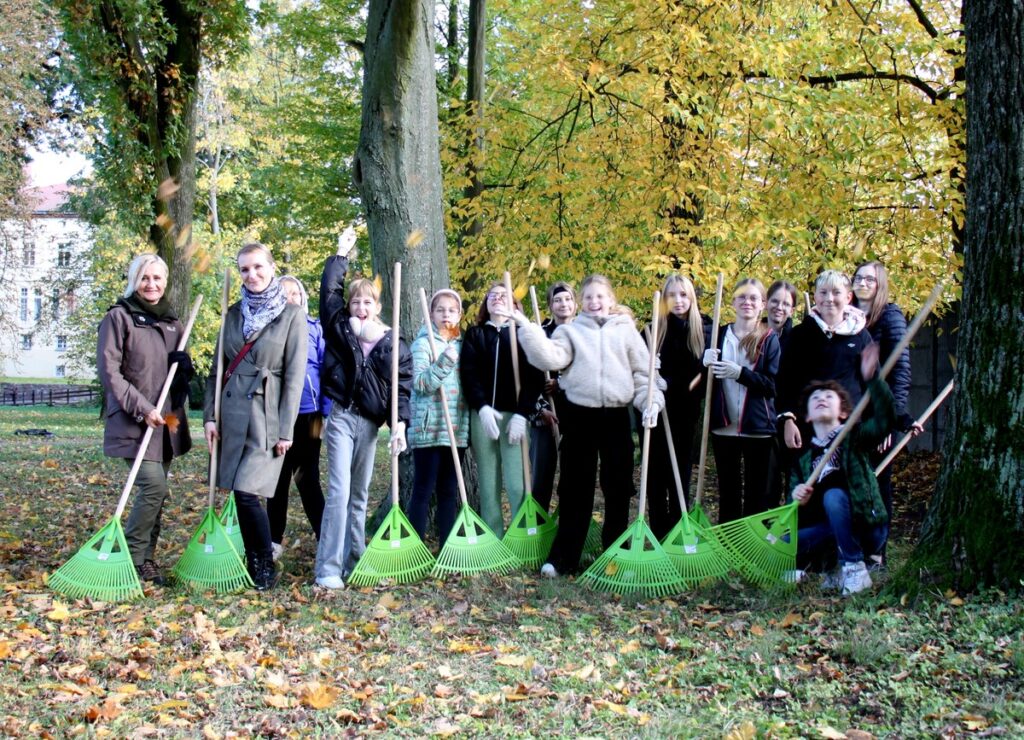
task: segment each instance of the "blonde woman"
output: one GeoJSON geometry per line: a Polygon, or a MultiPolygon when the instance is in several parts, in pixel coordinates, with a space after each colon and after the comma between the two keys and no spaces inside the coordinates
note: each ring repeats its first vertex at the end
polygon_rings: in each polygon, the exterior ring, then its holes
{"type": "MultiPolygon", "coordinates": [[[[688,499],[692,459],[692,442],[699,417],[703,383],[706,372],[702,364],[709,326],[699,313],[695,287],[687,277],[673,273],[665,280],[662,290],[662,311],[657,348],[661,378],[665,381],[665,401],[671,429],[673,446],[679,466],[685,494],[688,499]]],[[[648,503],[652,531],[660,541],[682,517],[669,454],[667,437],[661,424],[652,431],[648,489],[648,503]]]]}

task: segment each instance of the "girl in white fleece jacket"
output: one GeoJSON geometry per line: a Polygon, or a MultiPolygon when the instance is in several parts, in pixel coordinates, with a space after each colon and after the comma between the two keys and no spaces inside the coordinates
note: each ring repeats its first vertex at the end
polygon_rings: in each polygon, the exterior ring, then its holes
{"type": "Polygon", "coordinates": [[[560,513],[559,530],[541,574],[550,577],[577,572],[592,513],[599,460],[601,488],[605,499],[605,517],[602,539],[606,549],[627,529],[630,499],[633,493],[633,447],[630,417],[630,404],[644,411],[644,426],[654,426],[664,401],[661,390],[655,389],[652,409],[646,411],[649,353],[628,308],[617,305],[613,288],[606,276],[590,275],[582,284],[580,306],[582,313],[575,321],[558,327],[550,337],[518,311],[511,315],[519,326],[518,338],[532,366],[542,370],[560,371],[559,384],[569,402],[558,409],[561,434],[560,465],[563,472],[558,487],[560,513]]]}

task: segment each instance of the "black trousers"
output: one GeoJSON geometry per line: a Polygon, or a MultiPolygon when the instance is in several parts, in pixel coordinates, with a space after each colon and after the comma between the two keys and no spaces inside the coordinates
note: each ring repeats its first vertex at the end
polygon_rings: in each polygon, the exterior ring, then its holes
{"type": "Polygon", "coordinates": [[[772,508],[775,441],[773,437],[747,437],[712,434],[711,439],[715,457],[719,483],[719,524],[762,512],[772,508]]]}
{"type": "Polygon", "coordinates": [[[588,408],[566,401],[558,408],[562,435],[560,453],[561,474],[558,485],[559,505],[559,526],[548,560],[562,575],[577,572],[593,511],[598,470],[600,465],[600,485],[606,502],[602,540],[605,547],[610,546],[625,530],[628,524],[630,499],[633,494],[634,449],[629,407],[588,408]]]}
{"type": "Polygon", "coordinates": [[[305,513],[314,534],[319,539],[325,503],[320,478],[320,461],[321,441],[319,434],[323,416],[318,412],[299,414],[294,427],[292,445],[286,453],[274,497],[266,501],[272,542],[281,544],[286,527],[290,486],[293,479],[299,492],[305,513]]]}
{"type": "MultiPolygon", "coordinates": [[[[663,423],[659,419],[659,424],[651,430],[650,455],[647,490],[648,494],[647,504],[652,532],[660,542],[680,520],[682,513],[668,449],[668,442],[663,423]]],[[[690,506],[690,484],[692,465],[692,453],[695,419],[686,419],[670,417],[673,444],[687,505],[690,506]]]]}

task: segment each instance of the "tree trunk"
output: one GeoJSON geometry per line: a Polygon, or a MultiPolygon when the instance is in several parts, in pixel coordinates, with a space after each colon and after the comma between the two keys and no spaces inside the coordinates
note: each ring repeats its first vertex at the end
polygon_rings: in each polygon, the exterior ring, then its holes
{"type": "MultiPolygon", "coordinates": [[[[467,199],[481,199],[484,188],[480,173],[483,168],[484,146],[483,113],[485,90],[485,52],[486,0],[470,0],[467,34],[468,44],[466,111],[471,120],[468,145],[470,150],[467,171],[468,184],[464,194],[467,199]]],[[[477,237],[482,231],[483,224],[479,215],[473,215],[464,227],[463,235],[467,237],[477,237]]]]}
{"type": "Polygon", "coordinates": [[[902,581],[914,581],[921,577],[968,591],[987,585],[1019,588],[1024,568],[1024,548],[1019,546],[1024,529],[1024,389],[1021,370],[1024,342],[1020,316],[1020,288],[1024,280],[1024,7],[1009,0],[965,0],[967,123],[967,190],[964,247],[964,279],[956,379],[944,449],[944,462],[919,544],[902,581]]]}
{"type": "Polygon", "coordinates": [[[434,4],[425,0],[406,0],[394,3],[370,0],[367,28],[360,139],[354,165],[354,179],[366,211],[374,271],[382,277],[385,314],[390,315],[393,262],[403,261],[403,279],[401,323],[403,334],[410,337],[422,321],[417,294],[421,286],[429,292],[450,285],[442,207],[443,199],[439,146],[433,34],[434,4]]]}

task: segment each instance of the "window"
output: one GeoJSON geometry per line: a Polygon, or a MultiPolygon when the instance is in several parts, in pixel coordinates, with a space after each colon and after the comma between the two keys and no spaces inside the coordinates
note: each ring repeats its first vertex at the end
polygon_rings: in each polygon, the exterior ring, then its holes
{"type": "Polygon", "coordinates": [[[42,317],[42,305],[43,303],[42,294],[37,288],[34,292],[34,300],[33,302],[34,306],[33,315],[34,320],[39,321],[42,317]]]}
{"type": "Polygon", "coordinates": [[[71,250],[65,247],[60,247],[58,253],[58,267],[69,267],[71,264],[71,250]]]}
{"type": "Polygon", "coordinates": [[[66,374],[66,369],[65,365],[57,365],[55,372],[56,377],[63,378],[66,374]]]}
{"type": "Polygon", "coordinates": [[[28,321],[28,288],[20,288],[20,294],[19,315],[21,321],[28,321]]]}
{"type": "Polygon", "coordinates": [[[56,339],[56,349],[59,353],[67,350],[67,335],[58,335],[56,339]]]}
{"type": "Polygon", "coordinates": [[[65,307],[64,305],[65,310],[68,315],[74,312],[76,305],[76,299],[74,290],[69,288],[66,292],[64,297],[65,307]]]}
{"type": "Polygon", "coordinates": [[[21,335],[21,350],[31,350],[33,343],[31,334],[21,335]]]}
{"type": "Polygon", "coordinates": [[[23,266],[30,267],[35,266],[35,257],[36,257],[34,244],[30,242],[26,242],[23,246],[23,266]]]}

